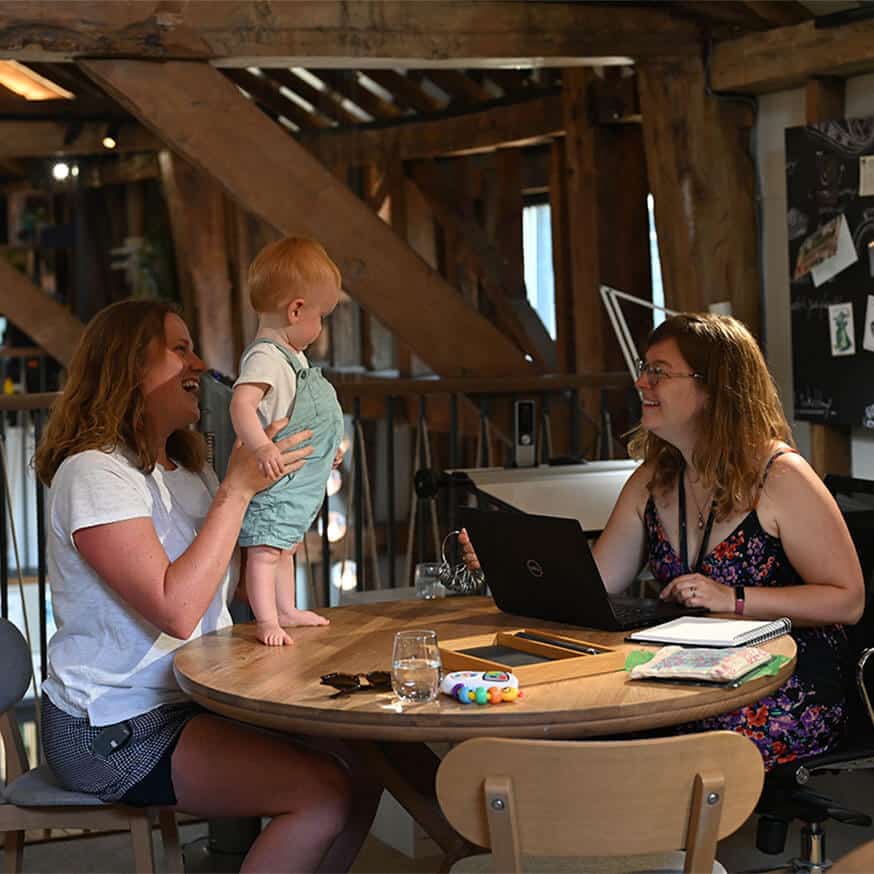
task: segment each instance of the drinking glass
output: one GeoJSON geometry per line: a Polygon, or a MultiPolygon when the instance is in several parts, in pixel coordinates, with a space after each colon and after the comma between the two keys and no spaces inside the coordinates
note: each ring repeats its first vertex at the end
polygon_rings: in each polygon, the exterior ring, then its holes
{"type": "Polygon", "coordinates": [[[416,564],[415,569],[414,580],[416,597],[423,599],[432,599],[446,596],[446,591],[439,578],[440,564],[436,562],[425,562],[416,564]]]}
{"type": "Polygon", "coordinates": [[[395,693],[403,703],[421,703],[435,700],[438,693],[441,671],[441,665],[436,632],[432,630],[408,630],[395,633],[392,660],[392,686],[395,693]]]}

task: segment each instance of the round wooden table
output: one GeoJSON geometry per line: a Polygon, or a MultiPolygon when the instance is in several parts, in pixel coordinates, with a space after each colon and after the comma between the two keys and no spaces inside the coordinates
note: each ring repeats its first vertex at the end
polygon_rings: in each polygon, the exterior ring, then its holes
{"type": "Polygon", "coordinates": [[[610,735],[674,725],[729,711],[756,701],[786,681],[794,668],[795,644],[790,636],[779,637],[764,646],[771,652],[791,657],[776,676],[760,678],[733,689],[632,682],[624,671],[523,687],[524,696],[514,703],[491,706],[464,705],[442,694],[434,703],[400,706],[392,692],[361,692],[332,699],[333,689],[320,684],[320,676],[332,671],[355,673],[390,668],[393,633],[404,628],[435,628],[441,641],[524,627],[555,630],[566,636],[629,650],[642,647],[624,643],[622,633],[599,632],[503,614],[489,598],[458,597],[426,601],[379,602],[324,610],[331,620],[330,626],[290,629],[295,646],[268,647],[256,642],[253,625],[238,625],[200,638],[181,647],[174,660],[179,685],[203,707],[246,722],[294,733],[383,741],[455,741],[478,736],[545,738],[578,738],[610,735]]]}
{"type": "Polygon", "coordinates": [[[426,742],[457,741],[478,736],[500,736],[534,738],[585,738],[663,727],[725,712],[755,701],[777,688],[791,675],[795,662],[795,643],[788,635],[764,645],[770,652],[791,657],[776,676],[758,679],[733,690],[629,681],[625,670],[537,685],[523,684],[524,696],[516,702],[482,706],[466,705],[440,694],[435,702],[401,707],[392,692],[360,692],[332,699],[333,689],[320,684],[320,677],[330,671],[354,673],[390,668],[393,635],[400,629],[434,628],[441,642],[521,628],[550,629],[569,637],[628,650],[641,646],[625,644],[621,633],[599,632],[503,614],[489,598],[458,597],[426,601],[396,601],[361,604],[321,611],[331,619],[330,626],[290,629],[295,646],[267,647],[255,640],[253,625],[237,625],[187,643],[175,654],[175,671],[180,686],[203,707],[244,722],[291,733],[338,737],[354,744],[373,774],[434,840],[444,853],[440,871],[447,871],[454,861],[476,850],[445,821],[433,790],[440,759],[426,742]]]}

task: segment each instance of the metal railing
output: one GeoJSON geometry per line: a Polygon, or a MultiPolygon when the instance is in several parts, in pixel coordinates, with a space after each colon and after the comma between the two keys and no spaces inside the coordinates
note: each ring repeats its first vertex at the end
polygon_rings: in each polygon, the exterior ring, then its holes
{"type": "MultiPolygon", "coordinates": [[[[442,504],[440,523],[427,500],[418,500],[412,483],[416,469],[444,470],[488,466],[498,461],[511,466],[513,445],[505,419],[514,399],[534,399],[537,409],[539,460],[546,463],[556,446],[569,460],[581,455],[584,415],[579,394],[588,389],[619,391],[630,389],[632,383],[626,373],[497,379],[375,379],[332,374],[343,409],[351,419],[351,487],[344,495],[351,519],[343,541],[332,543],[329,538],[329,500],[327,494],[320,515],[321,536],[314,531],[307,537],[317,549],[307,549],[311,578],[317,575],[312,566],[321,565],[320,591],[315,604],[331,605],[331,566],[342,553],[355,561],[355,583],[357,590],[410,585],[407,575],[415,561],[434,560],[439,528],[452,526],[452,501],[442,504]],[[434,447],[434,437],[439,437],[440,447],[434,447]]],[[[37,586],[40,664],[45,677],[47,633],[45,543],[45,488],[36,480],[27,458],[9,480],[23,483],[14,497],[24,506],[17,508],[0,481],[0,614],[9,616],[10,572],[14,584],[18,569],[10,566],[9,518],[11,507],[17,530],[24,527],[36,532],[35,568],[18,559],[23,571],[37,586]],[[29,517],[22,523],[24,509],[29,517]]],[[[56,393],[41,392],[30,394],[0,395],[0,437],[7,448],[10,427],[31,429],[30,447],[37,444],[56,393]]],[[[590,430],[605,429],[602,423],[590,423],[590,430]]]]}

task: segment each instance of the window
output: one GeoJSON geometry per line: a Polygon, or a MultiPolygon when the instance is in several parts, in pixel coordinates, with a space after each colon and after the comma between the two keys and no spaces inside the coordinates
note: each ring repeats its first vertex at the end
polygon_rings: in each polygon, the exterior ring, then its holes
{"type": "Polygon", "coordinates": [[[532,307],[538,314],[551,338],[556,339],[554,280],[553,272],[550,209],[548,202],[537,202],[523,207],[523,252],[524,276],[527,298],[532,307]]]}
{"type": "MultiPolygon", "coordinates": [[[[652,194],[647,195],[647,207],[649,224],[650,255],[652,283],[652,302],[657,307],[665,307],[665,301],[660,262],[657,236],[654,213],[654,199],[652,194]]],[[[666,315],[662,310],[653,309],[653,328],[658,327],[665,319],[666,315]]]]}

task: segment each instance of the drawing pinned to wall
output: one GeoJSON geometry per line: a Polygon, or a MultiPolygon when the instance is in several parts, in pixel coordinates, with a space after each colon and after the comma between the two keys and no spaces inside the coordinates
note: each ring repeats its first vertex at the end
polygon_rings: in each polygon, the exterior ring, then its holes
{"type": "Polygon", "coordinates": [[[841,215],[820,226],[804,239],[798,252],[793,279],[797,280],[802,278],[818,264],[833,257],[837,252],[841,215]]]}
{"type": "Polygon", "coordinates": [[[832,256],[814,265],[810,270],[814,286],[820,286],[859,260],[856,248],[845,217],[842,213],[838,220],[837,244],[836,250],[832,256]]]}
{"type": "Polygon", "coordinates": [[[855,342],[852,303],[839,303],[828,306],[831,348],[831,356],[843,356],[855,354],[855,342]]]}
{"type": "Polygon", "coordinates": [[[864,350],[874,352],[874,295],[868,294],[867,300],[863,336],[862,347],[864,350]]]}

